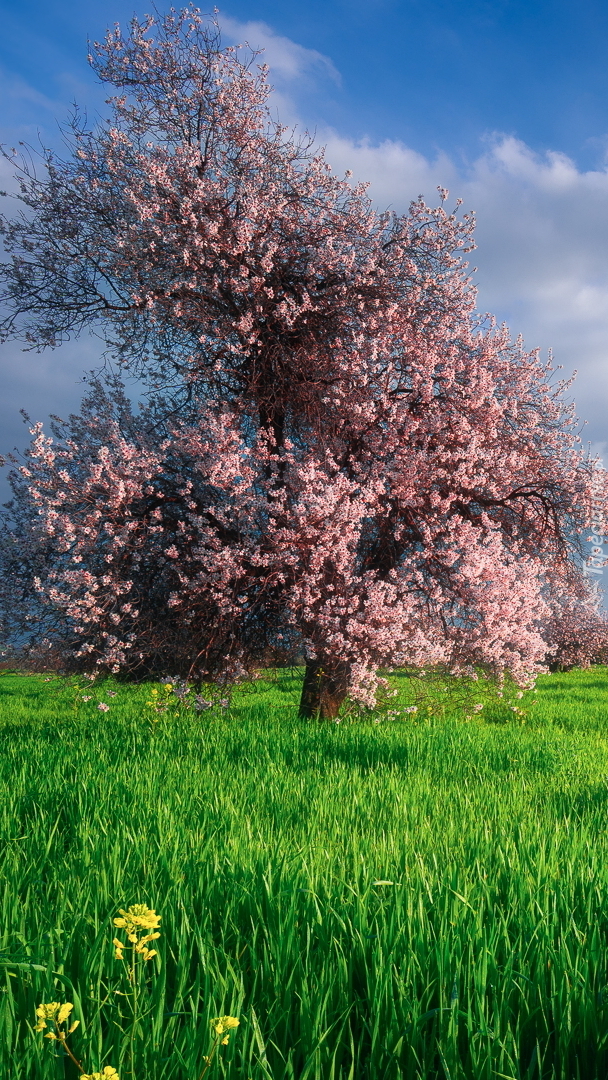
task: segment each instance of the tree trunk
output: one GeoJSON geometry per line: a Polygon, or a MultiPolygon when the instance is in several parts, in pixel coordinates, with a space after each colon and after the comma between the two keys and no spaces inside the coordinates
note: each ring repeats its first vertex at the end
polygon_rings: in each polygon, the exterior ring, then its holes
{"type": "Polygon", "coordinates": [[[330,672],[320,660],[308,660],[306,666],[299,710],[299,717],[309,719],[335,719],[342,703],[347,696],[348,678],[348,670],[346,665],[339,665],[330,672]]]}

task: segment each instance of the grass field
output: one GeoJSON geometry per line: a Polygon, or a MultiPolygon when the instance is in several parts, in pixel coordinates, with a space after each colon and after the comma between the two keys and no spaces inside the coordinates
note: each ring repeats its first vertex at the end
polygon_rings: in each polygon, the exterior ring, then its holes
{"type": "Polygon", "coordinates": [[[110,1063],[129,1080],[198,1080],[210,1045],[209,1018],[230,1014],[241,1021],[205,1075],[247,1080],[465,1080],[606,1080],[608,1064],[608,670],[543,677],[524,723],[503,707],[467,723],[444,714],[385,722],[304,723],[296,718],[297,682],[288,672],[236,699],[230,714],[168,714],[151,720],[150,687],[101,686],[84,693],[58,680],[3,674],[0,678],[0,1080],[40,1080],[78,1075],[75,1067],[32,1027],[39,1002],[72,1001],[81,1024],[69,1041],[88,1073],[110,1063]],[[139,1026],[130,1028],[126,981],[112,944],[117,909],[144,902],[162,917],[158,956],[146,962],[139,990],[139,1026]]]}

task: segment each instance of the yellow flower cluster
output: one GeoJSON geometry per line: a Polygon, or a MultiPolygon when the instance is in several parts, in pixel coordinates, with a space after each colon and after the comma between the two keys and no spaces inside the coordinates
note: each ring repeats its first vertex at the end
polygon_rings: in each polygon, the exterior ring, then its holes
{"type": "MultiPolygon", "coordinates": [[[[66,1003],[52,1002],[50,1003],[43,1003],[38,1006],[36,1010],[37,1021],[34,1030],[38,1032],[47,1028],[47,1021],[50,1021],[58,1028],[67,1022],[74,1007],[72,1003],[66,1003]]],[[[59,1035],[52,1031],[44,1037],[54,1040],[65,1038],[66,1033],[60,1031],[59,1035]]],[[[74,1021],[68,1029],[67,1034],[71,1033],[79,1026],[79,1021],[74,1021]]]]}
{"type": "Polygon", "coordinates": [[[79,1080],[120,1080],[118,1072],[112,1066],[106,1066],[99,1072],[95,1072],[91,1074],[83,1074],[79,1080]]]}
{"type": "Polygon", "coordinates": [[[145,929],[154,930],[160,925],[161,917],[157,916],[154,909],[149,909],[145,904],[136,904],[130,906],[126,912],[124,909],[119,909],[119,916],[114,919],[114,925],[121,928],[125,928],[128,933],[134,933],[145,929]]]}
{"type": "Polygon", "coordinates": [[[219,1036],[223,1035],[225,1036],[222,1040],[222,1044],[224,1045],[228,1044],[230,1030],[235,1029],[239,1026],[240,1022],[237,1018],[228,1015],[212,1019],[210,1022],[213,1030],[219,1036]]]}
{"type": "MultiPolygon", "coordinates": [[[[126,931],[128,941],[137,953],[141,954],[144,960],[152,959],[158,952],[154,949],[148,949],[148,943],[159,938],[160,934],[157,930],[161,920],[154,910],[142,904],[130,905],[129,910],[119,909],[119,916],[114,919],[114,925],[126,931]],[[146,929],[151,932],[139,937],[146,929]]],[[[113,943],[115,947],[115,958],[122,960],[124,951],[129,946],[117,938],[113,938],[113,943]]]]}
{"type": "MultiPolygon", "coordinates": [[[[171,704],[175,704],[177,699],[174,696],[174,689],[171,683],[162,684],[162,689],[155,687],[150,690],[151,698],[144,704],[152,709],[153,713],[158,715],[165,714],[171,704]]],[[[151,718],[156,721],[156,715],[151,718]]]]}

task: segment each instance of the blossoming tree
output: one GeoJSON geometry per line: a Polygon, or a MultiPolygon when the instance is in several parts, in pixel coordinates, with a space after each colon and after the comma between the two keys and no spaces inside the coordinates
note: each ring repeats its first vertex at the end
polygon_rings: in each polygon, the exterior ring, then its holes
{"type": "Polygon", "coordinates": [[[33,639],[55,641],[68,665],[144,675],[178,674],[196,679],[233,678],[272,658],[306,657],[301,713],[333,717],[347,694],[371,704],[381,665],[443,664],[455,672],[477,667],[525,680],[546,659],[551,592],[582,588],[574,568],[575,537],[587,520],[591,468],[578,451],[573,412],[545,366],[503,330],[474,317],[475,295],[462,258],[472,244],[472,218],[418,200],[403,217],[375,212],[363,188],[333,175],[323,156],[270,118],[266,71],[220,45],[216,29],[191,8],[159,20],[133,21],[127,37],[118,28],[93,48],[92,63],[101,80],[118,89],[109,123],[91,131],[75,117],[68,161],[47,154],[45,175],[20,169],[22,216],[3,223],[8,260],[0,269],[7,309],[3,330],[40,349],[94,324],[105,335],[110,356],[150,385],[148,403],[134,413],[119,385],[94,384],[81,413],[47,437],[38,425],[26,460],[12,475],[16,500],[3,537],[5,610],[9,619],[27,608],[33,639]],[[19,587],[22,600],[35,589],[38,607],[14,603],[19,587]]]}

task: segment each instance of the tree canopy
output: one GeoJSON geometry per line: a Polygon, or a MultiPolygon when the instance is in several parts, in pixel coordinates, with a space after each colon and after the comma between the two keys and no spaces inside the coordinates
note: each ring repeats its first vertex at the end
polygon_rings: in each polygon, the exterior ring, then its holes
{"type": "Polygon", "coordinates": [[[436,209],[417,199],[404,216],[375,211],[364,187],[334,176],[321,151],[272,119],[266,69],[238,49],[222,48],[216,25],[190,8],[114,30],[92,48],[91,63],[100,79],[115,89],[109,122],[91,129],[75,115],[66,160],[46,152],[43,173],[21,166],[22,215],[2,222],[8,260],[0,269],[7,312],[2,331],[34,348],[51,347],[93,325],[103,336],[112,361],[147,382],[150,396],[135,411],[118,380],[94,383],[79,415],[55,427],[53,440],[37,425],[27,460],[13,472],[15,498],[3,534],[5,622],[24,640],[51,642],[68,666],[141,676],[174,674],[199,680],[239,678],[258,664],[306,657],[302,713],[332,717],[347,694],[371,705],[382,665],[443,665],[453,673],[477,669],[526,681],[545,662],[555,621],[589,601],[577,565],[577,540],[598,497],[598,474],[581,452],[573,410],[547,364],[475,311],[475,293],[464,258],[472,246],[473,216],[448,209],[444,191],[436,209]]]}

